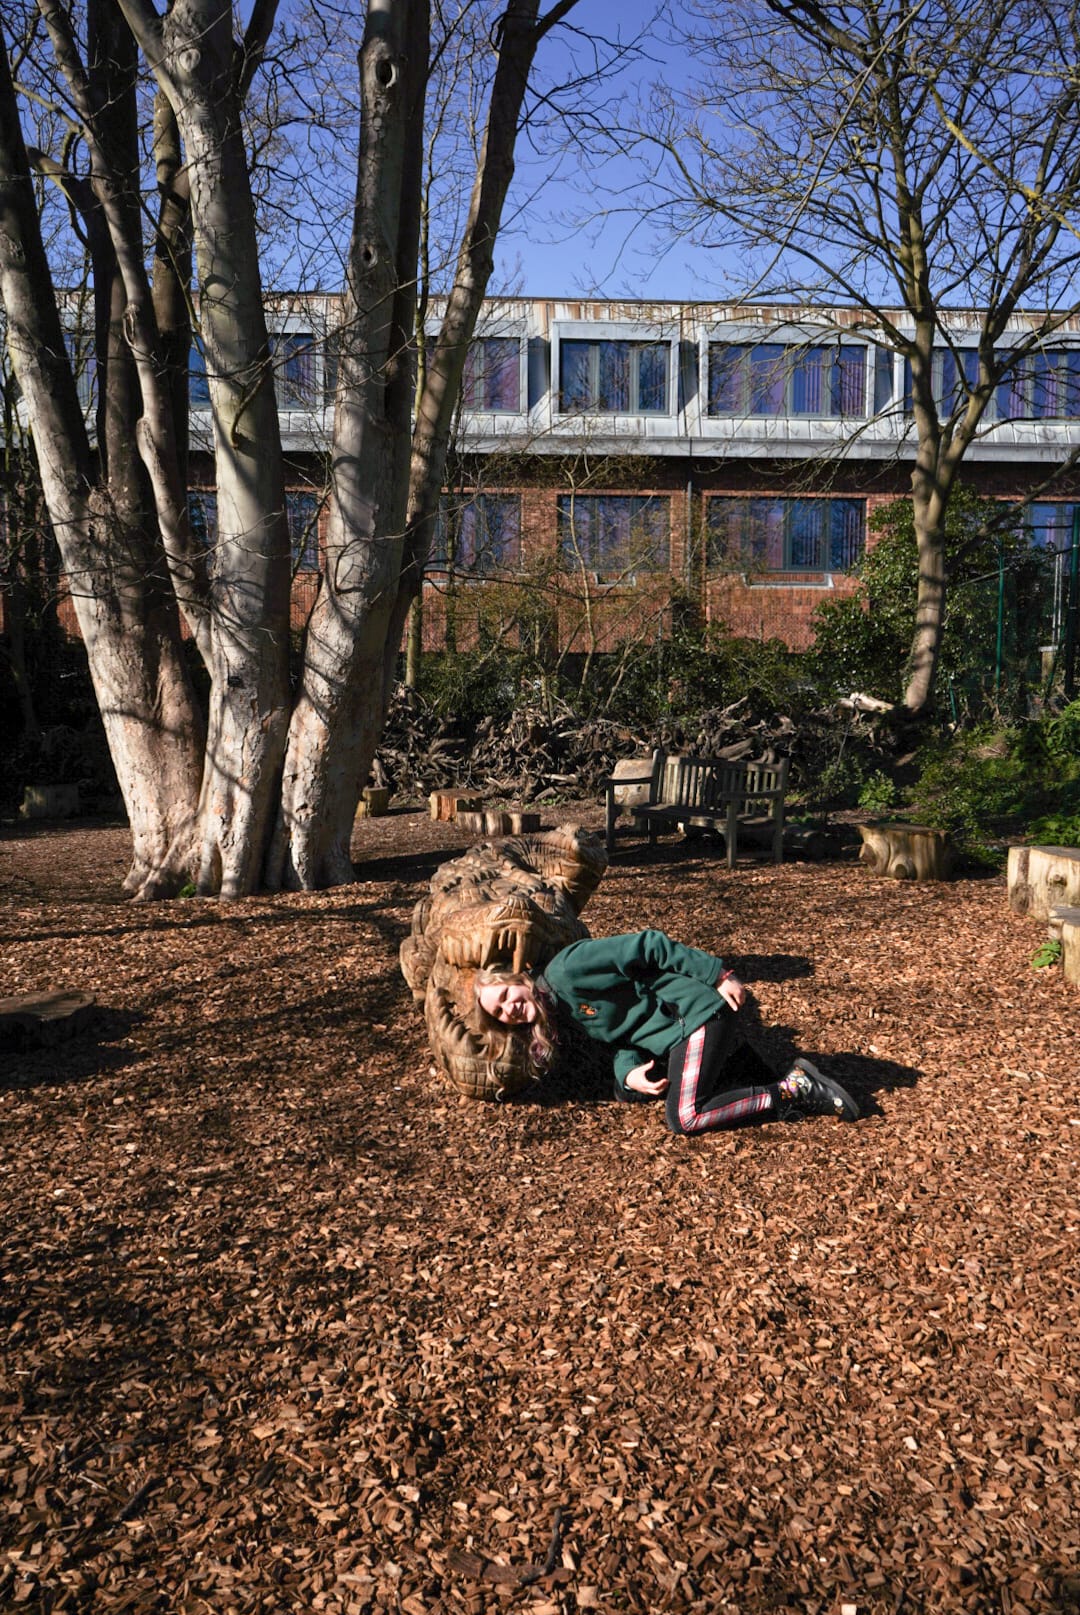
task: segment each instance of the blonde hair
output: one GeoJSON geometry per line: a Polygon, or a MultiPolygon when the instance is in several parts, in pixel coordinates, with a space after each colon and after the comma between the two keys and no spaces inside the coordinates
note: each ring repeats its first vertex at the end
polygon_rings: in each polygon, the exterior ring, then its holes
{"type": "Polygon", "coordinates": [[[556,1040],[553,1006],[547,995],[540,990],[530,973],[497,968],[478,969],[475,979],[475,1002],[477,1015],[481,1029],[489,1033],[500,1032],[523,1041],[528,1040],[528,1054],[534,1078],[551,1063],[554,1056],[556,1040]],[[528,988],[538,1013],[534,1022],[511,1027],[490,1015],[480,1002],[477,990],[484,985],[523,986],[528,988]]]}

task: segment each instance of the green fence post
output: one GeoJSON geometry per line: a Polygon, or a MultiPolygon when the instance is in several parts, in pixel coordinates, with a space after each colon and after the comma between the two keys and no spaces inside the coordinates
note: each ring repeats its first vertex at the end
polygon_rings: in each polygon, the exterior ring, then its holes
{"type": "Polygon", "coordinates": [[[995,666],[995,676],[994,683],[996,704],[1000,705],[1000,694],[1002,673],[1004,638],[1005,559],[1003,542],[999,534],[997,541],[998,567],[998,591],[995,666]]]}
{"type": "Polygon", "coordinates": [[[1075,698],[1076,685],[1077,616],[1080,603],[1080,505],[1075,505],[1073,513],[1070,554],[1069,580],[1065,621],[1064,644],[1064,692],[1066,701],[1070,702],[1075,698]]]}

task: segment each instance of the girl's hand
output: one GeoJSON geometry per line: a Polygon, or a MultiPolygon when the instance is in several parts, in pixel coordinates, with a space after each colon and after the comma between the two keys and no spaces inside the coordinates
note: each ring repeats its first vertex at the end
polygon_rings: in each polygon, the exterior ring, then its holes
{"type": "Polygon", "coordinates": [[[648,1074],[655,1066],[656,1060],[652,1059],[647,1062],[631,1069],[625,1079],[625,1088],[646,1095],[655,1096],[664,1092],[668,1086],[668,1078],[666,1074],[654,1080],[650,1080],[648,1074]]]}
{"type": "Polygon", "coordinates": [[[745,1001],[747,994],[745,986],[733,975],[729,974],[717,984],[717,990],[721,996],[732,1010],[737,1010],[745,1001]]]}

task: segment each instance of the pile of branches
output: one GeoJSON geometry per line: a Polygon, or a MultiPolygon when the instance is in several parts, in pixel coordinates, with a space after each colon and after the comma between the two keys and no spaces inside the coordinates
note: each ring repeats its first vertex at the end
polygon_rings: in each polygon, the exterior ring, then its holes
{"type": "Polygon", "coordinates": [[[885,714],[843,704],[795,715],[755,712],[751,696],[684,718],[669,718],[637,728],[602,717],[583,718],[562,702],[552,712],[538,705],[520,706],[507,721],[487,716],[474,725],[438,713],[413,691],[397,690],[376,761],[375,775],[400,797],[422,797],[437,789],[458,788],[491,797],[533,802],[571,795],[591,795],[619,759],[649,755],[655,747],[732,759],[790,757],[793,785],[819,777],[829,761],[849,747],[863,755],[886,755],[892,742],[885,714]]]}
{"type": "Polygon", "coordinates": [[[646,737],[608,719],[581,719],[563,702],[552,712],[533,704],[518,707],[507,721],[487,716],[474,725],[437,713],[412,691],[397,691],[376,759],[378,769],[397,796],[423,796],[436,789],[459,788],[493,797],[513,797],[525,803],[593,791],[618,758],[649,748],[646,737]]]}

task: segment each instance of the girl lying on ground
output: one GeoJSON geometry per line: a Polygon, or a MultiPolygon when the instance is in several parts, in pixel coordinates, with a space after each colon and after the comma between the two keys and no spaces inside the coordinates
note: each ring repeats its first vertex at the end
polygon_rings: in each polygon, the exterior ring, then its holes
{"type": "Polygon", "coordinates": [[[588,1036],[614,1050],[615,1092],[620,1100],[665,1095],[667,1125],[675,1133],[695,1133],[745,1122],[823,1113],[854,1122],[860,1113],[847,1091],[800,1057],[779,1080],[745,1040],[737,1012],[746,999],[746,989],[715,955],[679,943],[657,929],[604,938],[579,940],[562,949],[537,976],[488,969],[477,974],[476,996],[481,1015],[530,1039],[532,1057],[538,1071],[552,1059],[558,1014],[564,1013],[588,1036]]]}

